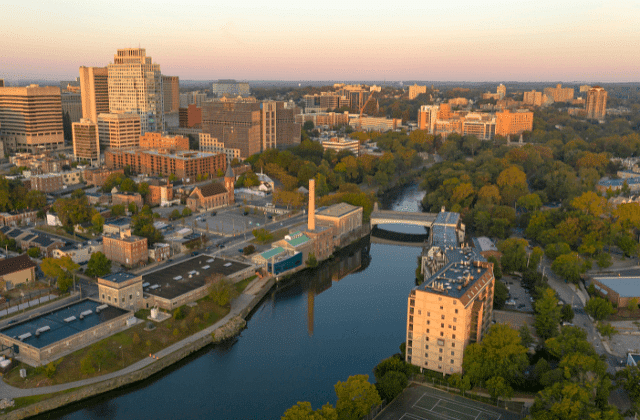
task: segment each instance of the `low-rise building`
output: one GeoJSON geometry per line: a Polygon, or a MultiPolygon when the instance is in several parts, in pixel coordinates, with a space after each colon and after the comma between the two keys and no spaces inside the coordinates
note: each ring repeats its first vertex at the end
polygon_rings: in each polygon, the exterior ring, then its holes
{"type": "Polygon", "coordinates": [[[26,237],[23,237],[20,243],[21,248],[25,250],[36,247],[40,250],[42,257],[46,257],[48,258],[53,257],[53,251],[60,248],[64,246],[64,242],[58,239],[53,238],[43,235],[38,235],[30,234],[26,237]]]}
{"type": "Polygon", "coordinates": [[[358,140],[354,140],[343,138],[334,137],[321,143],[324,151],[333,150],[337,153],[345,150],[351,152],[356,157],[360,156],[360,143],[358,140]]]}
{"type": "Polygon", "coordinates": [[[148,250],[149,255],[149,259],[150,259],[156,262],[160,262],[166,260],[170,257],[170,245],[167,243],[154,243],[148,250]]]}
{"type": "Polygon", "coordinates": [[[103,167],[99,168],[93,168],[84,170],[83,177],[87,185],[102,186],[108,177],[113,174],[120,174],[124,176],[124,168],[118,168],[110,169],[103,167]]]}
{"type": "Polygon", "coordinates": [[[37,210],[25,210],[23,211],[4,212],[0,213],[0,225],[5,226],[11,226],[28,225],[35,222],[37,218],[37,210]]]}
{"type": "Polygon", "coordinates": [[[619,308],[627,306],[630,300],[635,299],[640,302],[640,276],[626,276],[612,277],[603,276],[601,277],[595,277],[592,279],[592,283],[599,294],[606,299],[619,308]]]}
{"type": "Polygon", "coordinates": [[[35,271],[36,263],[31,260],[28,255],[24,254],[16,257],[0,260],[0,289],[9,290],[18,285],[35,281],[35,271]]]}
{"type": "Polygon", "coordinates": [[[323,209],[319,209],[315,215],[316,220],[321,224],[324,223],[329,224],[334,227],[333,234],[337,240],[336,245],[339,245],[341,237],[359,230],[362,225],[363,209],[362,207],[357,207],[344,202],[342,203],[338,203],[323,209]]]}
{"type": "Polygon", "coordinates": [[[109,259],[122,265],[130,267],[147,264],[148,258],[148,253],[147,238],[130,235],[126,232],[123,232],[119,235],[103,235],[103,247],[105,256],[109,259]]]}
{"type": "Polygon", "coordinates": [[[133,311],[140,309],[142,306],[143,299],[142,276],[136,275],[126,272],[120,272],[98,277],[98,289],[100,301],[114,306],[133,311]]]}
{"type": "Polygon", "coordinates": [[[92,254],[98,252],[103,252],[103,248],[102,241],[87,241],[89,242],[67,245],[57,249],[53,249],[52,254],[53,258],[58,258],[69,257],[74,263],[80,264],[88,262],[92,254]]]}
{"type": "Polygon", "coordinates": [[[177,135],[175,136],[169,136],[156,132],[148,132],[141,136],[140,135],[139,147],[143,149],[159,149],[182,150],[189,150],[189,138],[177,135]]]}
{"type": "Polygon", "coordinates": [[[114,187],[115,192],[112,190],[111,197],[112,205],[117,205],[121,204],[127,207],[131,202],[135,203],[138,209],[141,209],[143,206],[143,200],[142,196],[138,193],[126,192],[116,191],[118,190],[114,187]]]}
{"type": "Polygon", "coordinates": [[[45,193],[49,193],[61,190],[64,186],[62,174],[52,174],[45,174],[32,176],[30,179],[30,186],[31,190],[41,191],[45,193]]]}
{"type": "Polygon", "coordinates": [[[172,183],[166,182],[166,183],[156,179],[148,180],[149,189],[149,193],[146,197],[147,203],[152,206],[159,205],[170,202],[174,200],[173,187],[172,183]]]}
{"type": "Polygon", "coordinates": [[[75,170],[73,171],[65,171],[61,173],[62,177],[62,181],[65,186],[71,185],[75,185],[81,183],[83,180],[83,172],[85,171],[79,170],[75,170]]]}

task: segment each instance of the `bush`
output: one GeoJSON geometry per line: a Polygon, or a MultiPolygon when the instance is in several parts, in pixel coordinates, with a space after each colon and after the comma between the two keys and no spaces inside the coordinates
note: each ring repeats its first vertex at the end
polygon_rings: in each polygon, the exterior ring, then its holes
{"type": "Polygon", "coordinates": [[[55,366],[53,362],[51,362],[47,364],[45,370],[45,375],[49,378],[51,379],[55,374],[56,372],[56,364],[55,366]]]}
{"type": "Polygon", "coordinates": [[[402,372],[397,371],[388,371],[376,385],[376,386],[381,398],[386,400],[389,402],[391,401],[404,390],[408,383],[407,376],[402,372]]]}
{"type": "Polygon", "coordinates": [[[243,249],[243,255],[250,255],[254,253],[255,251],[255,246],[253,245],[249,245],[244,248],[243,249]]]}
{"type": "Polygon", "coordinates": [[[173,335],[177,337],[179,334],[180,334],[178,329],[177,328],[173,330],[173,335]]]}
{"type": "Polygon", "coordinates": [[[133,344],[137,345],[139,344],[141,340],[138,334],[136,333],[134,333],[132,339],[133,344]]]}
{"type": "Polygon", "coordinates": [[[184,307],[185,306],[181,306],[174,310],[173,314],[173,318],[176,320],[180,320],[185,318],[186,315],[184,307]]]}

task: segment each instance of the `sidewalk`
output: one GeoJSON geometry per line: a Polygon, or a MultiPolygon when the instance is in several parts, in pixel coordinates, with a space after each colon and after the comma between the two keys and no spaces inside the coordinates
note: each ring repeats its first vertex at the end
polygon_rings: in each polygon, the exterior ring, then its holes
{"type": "MultiPolygon", "coordinates": [[[[118,371],[108,374],[96,377],[68,383],[38,388],[21,389],[8,385],[4,381],[0,381],[0,395],[4,398],[13,398],[39,395],[63,391],[69,389],[97,383],[120,376],[139,370],[155,362],[157,360],[147,357],[135,363],[118,371]]],[[[154,354],[160,359],[189,344],[210,334],[218,328],[224,325],[231,319],[241,313],[252,300],[253,296],[242,294],[232,302],[230,312],[223,318],[214,324],[201,331],[178,342],[154,354]]]]}

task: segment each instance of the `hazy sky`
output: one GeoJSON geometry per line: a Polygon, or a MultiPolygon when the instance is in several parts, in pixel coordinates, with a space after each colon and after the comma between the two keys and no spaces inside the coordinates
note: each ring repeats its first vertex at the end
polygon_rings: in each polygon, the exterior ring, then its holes
{"type": "Polygon", "coordinates": [[[78,66],[106,66],[118,48],[142,46],[165,74],[187,79],[376,80],[507,81],[639,81],[640,59],[640,1],[560,0],[518,0],[362,1],[358,0],[286,1],[275,0],[259,1],[130,0],[92,1],[48,0],[3,0],[0,25],[0,78],[11,80],[38,78],[57,80],[78,77],[78,66]]]}

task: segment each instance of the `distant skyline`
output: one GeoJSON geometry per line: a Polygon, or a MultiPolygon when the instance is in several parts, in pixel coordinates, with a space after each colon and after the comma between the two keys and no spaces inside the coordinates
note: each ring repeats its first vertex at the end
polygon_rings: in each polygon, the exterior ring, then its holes
{"type": "Polygon", "coordinates": [[[640,15],[640,3],[624,0],[613,3],[599,0],[581,0],[571,3],[546,0],[488,0],[483,2],[463,0],[406,3],[327,0],[321,3],[287,2],[276,0],[270,2],[248,1],[217,3],[202,1],[96,1],[88,3],[68,0],[41,2],[30,0],[8,0],[3,3],[3,41],[0,45],[0,77],[12,82],[30,79],[67,80],[77,77],[79,66],[107,66],[118,48],[143,47],[165,75],[179,76],[181,80],[235,79],[242,80],[381,80],[486,81],[530,81],[639,82],[640,34],[635,25],[640,15]]]}

